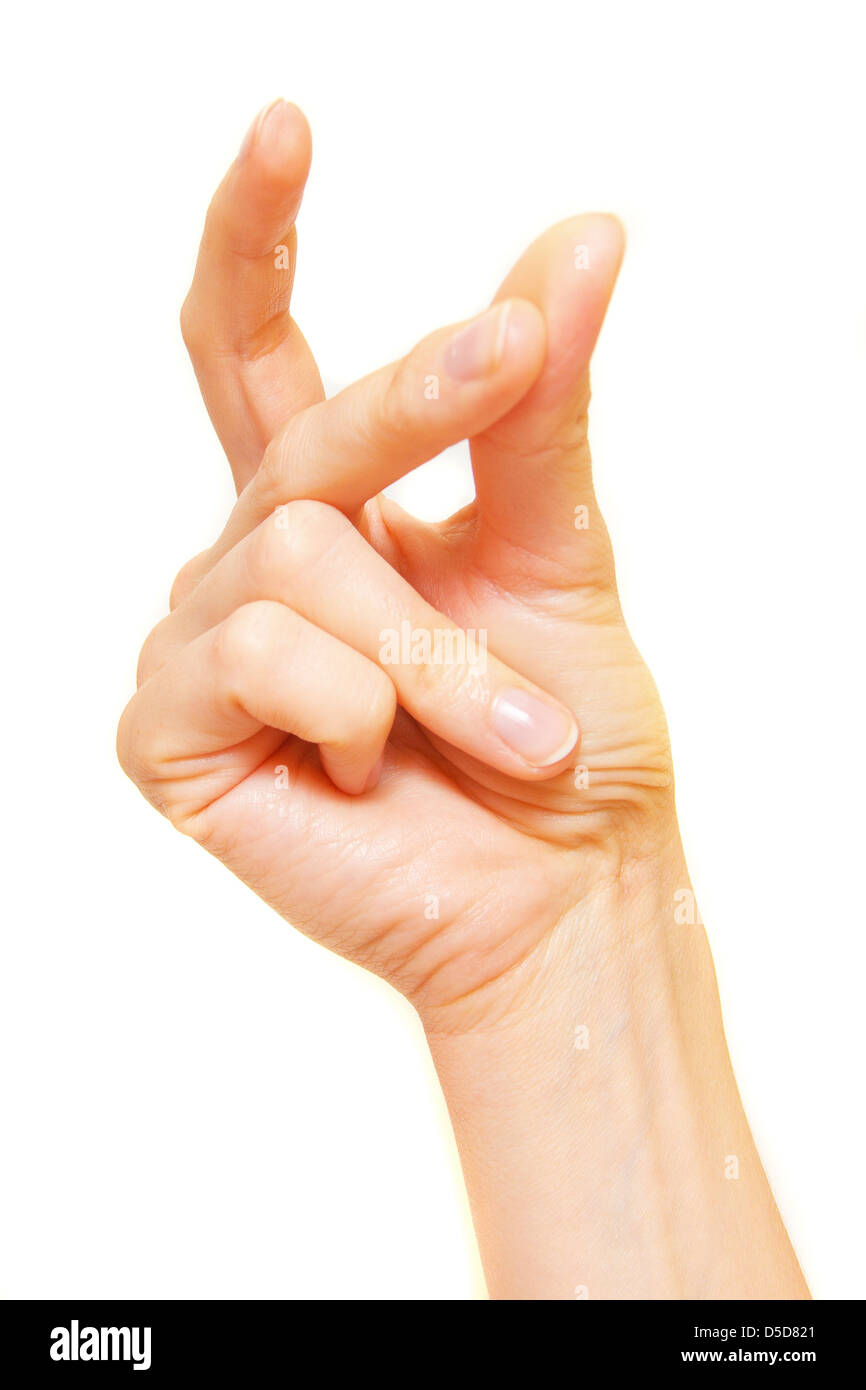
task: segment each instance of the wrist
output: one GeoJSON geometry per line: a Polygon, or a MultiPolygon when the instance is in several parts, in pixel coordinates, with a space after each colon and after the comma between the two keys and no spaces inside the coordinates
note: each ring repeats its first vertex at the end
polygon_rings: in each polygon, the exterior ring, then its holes
{"type": "MultiPolygon", "coordinates": [[[[414,1001],[429,1041],[476,1035],[489,1040],[559,1027],[563,1011],[578,1005],[590,991],[595,998],[635,987],[646,988],[649,974],[673,967],[690,935],[695,939],[688,944],[709,959],[705,935],[700,924],[676,823],[672,822],[657,831],[652,852],[639,858],[606,850],[595,858],[589,850],[586,869],[574,884],[567,907],[560,906],[550,913],[552,923],[536,947],[507,972],[465,996],[434,1008],[414,1001]],[[690,934],[677,929],[683,922],[692,926],[690,934]]],[[[715,988],[711,967],[707,983],[715,988]]]]}
{"type": "Polygon", "coordinates": [[[495,1003],[489,998],[475,1020],[425,1019],[429,1044],[454,1125],[491,1292],[495,1297],[568,1298],[584,1288],[590,1297],[803,1297],[806,1291],[754,1148],[729,1062],[712,962],[704,930],[688,911],[690,887],[678,835],[672,834],[654,858],[621,864],[615,874],[597,880],[495,1003]]]}

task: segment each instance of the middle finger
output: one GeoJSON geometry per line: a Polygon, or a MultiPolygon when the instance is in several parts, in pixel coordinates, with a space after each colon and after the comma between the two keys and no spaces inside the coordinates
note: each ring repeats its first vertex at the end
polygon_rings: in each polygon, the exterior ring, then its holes
{"type": "Polygon", "coordinates": [[[145,681],[187,644],[225,620],[237,607],[264,600],[281,603],[379,665],[392,680],[402,707],[435,735],[485,763],[517,778],[541,780],[563,770],[578,741],[577,721],[563,705],[487,651],[487,631],[465,631],[429,604],[370,546],[342,513],[331,507],[307,500],[294,502],[273,515],[220,560],[187,601],[157,627],[145,647],[141,674],[145,681]]]}

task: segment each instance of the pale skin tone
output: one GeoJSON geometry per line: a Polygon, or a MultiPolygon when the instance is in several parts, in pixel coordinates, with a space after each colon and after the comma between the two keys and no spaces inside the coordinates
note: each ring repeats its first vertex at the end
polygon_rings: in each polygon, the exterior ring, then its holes
{"type": "Polygon", "coordinates": [[[678,834],[667,726],[653,680],[629,636],[617,597],[611,546],[594,498],[587,433],[589,362],[624,252],[620,223],[605,215],[578,216],[547,231],[520,259],[481,320],[434,331],[404,358],[325,402],[319,372],[290,311],[297,213],[311,157],[309,128],[296,106],[277,102],[258,118],[212,202],[182,326],[210,416],[225,448],[240,496],[221,537],[176,577],[169,612],[142,649],[138,691],[120,719],[119,758],[147,797],[303,932],[388,979],[419,1011],[454,1124],[490,1294],[502,1298],[808,1298],[807,1290],[754,1147],[729,1062],[706,931],[675,919],[690,885],[678,834]],[[420,524],[380,494],[388,484],[463,437],[470,440],[477,501],[442,525],[420,524]],[[488,662],[405,660],[407,650],[383,654],[381,634],[408,622],[412,632],[486,632],[488,662]]]}

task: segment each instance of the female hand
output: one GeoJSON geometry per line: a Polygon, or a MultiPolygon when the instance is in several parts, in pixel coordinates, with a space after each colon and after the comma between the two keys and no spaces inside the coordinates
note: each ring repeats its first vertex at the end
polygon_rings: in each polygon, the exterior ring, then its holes
{"type": "Polygon", "coordinates": [[[148,637],[140,662],[140,688],[120,723],[120,758],[143,790],[181,828],[206,845],[290,921],[394,982],[427,1015],[456,1003],[475,1017],[545,950],[556,925],[590,888],[670,833],[671,777],[665,724],[652,682],[628,636],[618,604],[608,538],[593,496],[586,432],[589,358],[621,259],[621,228],[609,217],[577,218],[551,230],[519,261],[489,312],[472,326],[434,333],[405,358],[324,403],[310,351],[287,316],[291,271],[274,269],[273,245],[295,243],[283,220],[294,213],[309,147],[301,114],[277,107],[224,183],[212,207],[183,322],[206,397],[242,492],[221,538],[174,582],[171,615],[148,637]],[[478,502],[440,526],[420,524],[379,494],[384,486],[463,437],[471,437],[478,502]],[[271,142],[280,176],[269,178],[271,142]]]}
{"type": "Polygon", "coordinates": [[[429,336],[407,358],[324,402],[314,360],[289,315],[295,216],[309,161],[309,132],[297,108],[278,103],[259,120],[213,202],[182,324],[208,408],[229,457],[240,495],[221,537],[177,576],[169,615],[144,643],[138,691],[120,720],[120,761],[148,797],[302,931],[386,977],[418,1007],[450,1109],[491,1294],[512,1297],[808,1297],[754,1146],[729,1062],[706,933],[694,915],[676,822],[667,727],[653,682],[627,632],[618,601],[610,545],[593,493],[587,433],[589,362],[623,254],[620,224],[606,215],[575,218],[549,230],[519,261],[478,324],[429,336]],[[379,494],[392,481],[464,436],[470,439],[477,500],[443,525],[421,525],[379,494]]]}

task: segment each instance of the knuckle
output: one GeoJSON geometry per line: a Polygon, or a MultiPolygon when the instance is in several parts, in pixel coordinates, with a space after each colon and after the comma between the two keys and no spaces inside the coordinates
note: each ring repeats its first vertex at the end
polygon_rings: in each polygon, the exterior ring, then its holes
{"type": "Polygon", "coordinates": [[[162,664],[163,636],[165,620],[162,620],[148,635],[139,653],[136,676],[136,685],[138,690],[162,664]]]}
{"type": "Polygon", "coordinates": [[[163,814],[170,817],[170,804],[161,783],[158,759],[148,738],[142,732],[140,714],[140,698],[137,694],[128,703],[119,720],[116,738],[116,754],[121,769],[152,805],[163,814]]]}
{"type": "Polygon", "coordinates": [[[149,803],[172,823],[177,828],[187,832],[182,811],[171,798],[169,786],[161,774],[159,759],[148,739],[142,735],[139,714],[139,696],[134,696],[123,712],[118,724],[116,740],[116,753],[121,769],[139,789],[149,803]]]}
{"type": "Polygon", "coordinates": [[[264,510],[271,510],[292,497],[293,478],[297,470],[297,462],[299,447],[300,430],[297,416],[287,427],[269,441],[266,447],[253,482],[257,499],[264,510]]]}
{"type": "Polygon", "coordinates": [[[328,547],[337,539],[349,531],[350,524],[344,514],[329,504],[311,499],[298,499],[288,504],[294,534],[304,540],[309,540],[315,550],[328,547]]]}
{"type": "Polygon", "coordinates": [[[392,680],[378,668],[372,667],[371,683],[365,704],[365,711],[369,727],[383,730],[390,729],[395,717],[397,708],[397,693],[392,680]]]}
{"type": "Polygon", "coordinates": [[[293,572],[315,564],[352,530],[351,524],[342,512],[328,504],[311,499],[296,499],[276,507],[267,521],[258,528],[259,534],[251,549],[251,561],[256,570],[256,578],[267,579],[276,567],[284,571],[287,564],[293,572]]]}
{"type": "Polygon", "coordinates": [[[278,509],[251,534],[242,551],[247,579],[252,593],[265,595],[274,587],[274,581],[290,564],[290,545],[286,544],[289,532],[280,530],[281,515],[278,509]]]}
{"type": "Polygon", "coordinates": [[[197,585],[207,567],[206,555],[209,553],[205,551],[195,556],[185,563],[174,578],[171,586],[169,598],[169,608],[172,613],[189,595],[197,585]]]}
{"type": "Polygon", "coordinates": [[[379,429],[386,438],[396,441],[402,440],[413,431],[417,414],[414,397],[416,389],[420,390],[419,382],[424,380],[415,365],[413,353],[396,364],[381,397],[379,429]]]}
{"type": "Polygon", "coordinates": [[[181,307],[179,318],[181,336],[189,355],[194,358],[202,357],[204,348],[204,343],[201,328],[201,319],[192,299],[191,295],[187,295],[181,307]]]}
{"type": "Polygon", "coordinates": [[[229,684],[236,675],[249,667],[260,664],[271,648],[273,627],[273,605],[265,601],[256,601],[241,606],[226,618],[214,631],[213,659],[220,677],[229,684]]]}
{"type": "Polygon", "coordinates": [[[483,676],[477,667],[463,659],[453,658],[444,646],[440,649],[434,641],[433,656],[413,667],[417,692],[422,700],[450,706],[456,705],[465,698],[479,699],[485,686],[483,676]]]}
{"type": "Polygon", "coordinates": [[[384,740],[394,721],[397,709],[397,693],[391,679],[376,667],[361,673],[361,678],[353,685],[356,693],[349,706],[344,706],[334,717],[338,727],[334,729],[332,737],[324,737],[321,741],[334,748],[349,749],[362,742],[368,742],[372,736],[384,740]]]}
{"type": "Polygon", "coordinates": [[[286,434],[281,434],[273,439],[267,444],[252,482],[249,486],[258,503],[263,509],[271,511],[279,505],[282,488],[282,457],[285,447],[286,434]]]}
{"type": "Polygon", "coordinates": [[[136,698],[132,697],[119,718],[116,736],[116,756],[123,771],[136,785],[143,779],[145,769],[140,754],[139,742],[136,733],[135,720],[136,698]]]}
{"type": "Polygon", "coordinates": [[[169,608],[172,612],[181,604],[191,591],[194,584],[190,571],[192,562],[187,562],[176,575],[171,585],[169,596],[169,608]]]}

